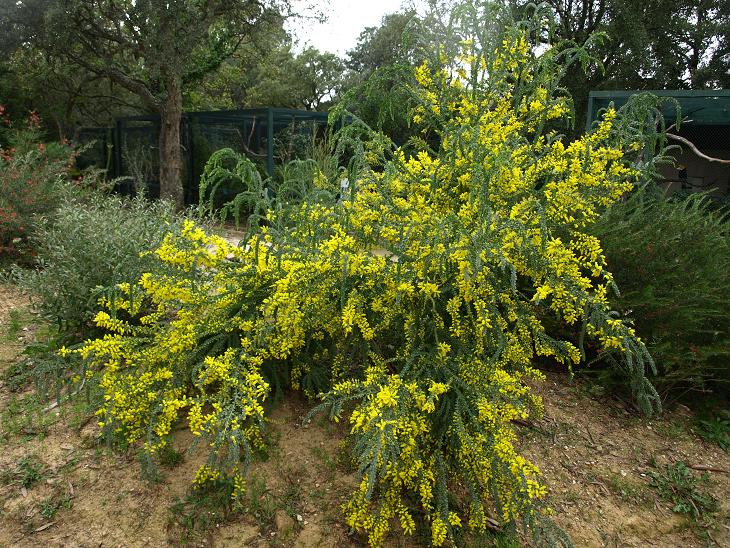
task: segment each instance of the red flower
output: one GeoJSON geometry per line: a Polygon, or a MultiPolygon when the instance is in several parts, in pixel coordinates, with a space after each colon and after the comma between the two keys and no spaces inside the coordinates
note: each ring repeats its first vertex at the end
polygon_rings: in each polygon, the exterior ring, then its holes
{"type": "Polygon", "coordinates": [[[35,129],[39,127],[40,127],[40,121],[41,123],[40,117],[37,112],[33,110],[34,111],[30,111],[27,122],[30,129],[35,129]]]}

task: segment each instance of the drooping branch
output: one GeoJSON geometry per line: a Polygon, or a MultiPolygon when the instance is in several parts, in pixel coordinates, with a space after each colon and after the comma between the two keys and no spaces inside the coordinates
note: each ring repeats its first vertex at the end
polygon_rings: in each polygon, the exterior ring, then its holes
{"type": "Polygon", "coordinates": [[[730,164],[730,159],[724,159],[712,157],[707,155],[703,153],[698,149],[694,143],[687,139],[678,135],[670,133],[666,133],[667,137],[676,141],[680,142],[684,144],[688,147],[699,157],[703,159],[711,162],[715,162],[723,164],[730,164]]]}

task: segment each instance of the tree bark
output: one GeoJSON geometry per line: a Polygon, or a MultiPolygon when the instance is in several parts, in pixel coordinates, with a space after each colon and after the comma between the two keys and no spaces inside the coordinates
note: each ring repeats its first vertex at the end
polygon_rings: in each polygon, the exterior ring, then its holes
{"type": "Polygon", "coordinates": [[[159,161],[160,198],[170,200],[178,210],[184,209],[184,192],[182,176],[182,164],[180,138],[180,130],[182,115],[182,100],[181,81],[179,77],[173,76],[166,81],[166,96],[160,110],[159,161]]]}

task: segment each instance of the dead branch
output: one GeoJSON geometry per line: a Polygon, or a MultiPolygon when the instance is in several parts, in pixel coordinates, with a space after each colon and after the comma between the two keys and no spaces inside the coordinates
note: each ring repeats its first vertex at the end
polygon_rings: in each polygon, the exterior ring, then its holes
{"type": "Polygon", "coordinates": [[[697,464],[695,465],[689,465],[688,467],[695,470],[722,473],[730,473],[729,471],[724,469],[706,465],[697,464]]]}
{"type": "Polygon", "coordinates": [[[683,137],[670,133],[666,133],[667,137],[682,143],[689,147],[697,156],[701,158],[711,162],[715,162],[725,164],[730,164],[730,159],[722,159],[709,156],[703,153],[689,140],[683,137]]]}

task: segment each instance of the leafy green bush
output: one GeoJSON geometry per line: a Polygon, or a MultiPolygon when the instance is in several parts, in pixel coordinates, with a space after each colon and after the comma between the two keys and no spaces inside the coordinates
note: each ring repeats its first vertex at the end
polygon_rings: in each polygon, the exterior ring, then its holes
{"type": "MultiPolygon", "coordinates": [[[[730,378],[730,305],[730,225],[723,213],[712,209],[709,197],[701,194],[672,198],[667,197],[650,184],[638,190],[623,202],[614,204],[598,221],[591,230],[602,242],[608,264],[622,293],[611,301],[623,318],[634,318],[636,332],[647,344],[658,368],[658,375],[653,381],[665,400],[677,398],[688,390],[714,390],[726,396],[730,378]]],[[[615,377],[615,367],[604,374],[604,382],[624,384],[624,379],[615,377]]],[[[620,357],[603,356],[624,365],[620,357]]]]}
{"type": "Polygon", "coordinates": [[[83,202],[68,200],[60,205],[52,221],[40,226],[33,241],[37,252],[34,270],[14,269],[13,276],[20,285],[29,292],[34,306],[45,319],[57,325],[62,335],[71,340],[90,335],[95,331],[92,321],[103,290],[114,292],[115,284],[134,283],[143,273],[155,268],[156,262],[150,252],[160,244],[165,234],[176,229],[179,222],[170,205],[165,202],[149,202],[139,198],[131,200],[116,196],[106,196],[98,194],[83,202]]]}
{"type": "Polygon", "coordinates": [[[395,64],[380,67],[364,81],[349,90],[341,97],[336,109],[343,109],[356,116],[371,127],[382,132],[398,144],[406,144],[410,138],[418,134],[418,128],[414,126],[410,113],[417,103],[410,89],[414,83],[413,68],[402,64],[395,64]]]}
{"type": "Polygon", "coordinates": [[[249,227],[264,220],[268,212],[293,204],[300,204],[306,199],[335,199],[337,186],[326,177],[320,168],[322,164],[327,171],[337,171],[331,164],[333,156],[323,153],[319,161],[312,159],[303,160],[295,159],[278,167],[273,177],[263,177],[257,167],[248,157],[229,148],[224,148],[213,153],[206,164],[200,181],[198,213],[203,216],[218,214],[222,222],[232,218],[238,227],[245,218],[249,227]]]}

